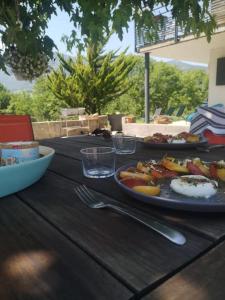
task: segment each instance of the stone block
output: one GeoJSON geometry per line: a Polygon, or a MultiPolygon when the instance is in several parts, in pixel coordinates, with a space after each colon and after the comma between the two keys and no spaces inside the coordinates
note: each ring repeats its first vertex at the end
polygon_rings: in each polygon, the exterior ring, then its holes
{"type": "Polygon", "coordinates": [[[87,127],[73,126],[75,127],[67,127],[63,128],[63,136],[73,136],[78,135],[85,134],[89,133],[89,128],[87,127]]]}

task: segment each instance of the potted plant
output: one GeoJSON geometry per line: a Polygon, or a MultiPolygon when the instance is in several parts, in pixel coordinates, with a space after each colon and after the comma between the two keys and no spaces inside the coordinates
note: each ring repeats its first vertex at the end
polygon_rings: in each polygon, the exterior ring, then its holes
{"type": "Polygon", "coordinates": [[[48,65],[49,59],[47,55],[43,53],[39,52],[35,58],[32,56],[28,54],[24,54],[19,51],[15,46],[10,46],[12,47],[7,47],[4,54],[4,58],[6,63],[12,70],[15,76],[18,80],[31,80],[35,79],[48,71],[48,65]]]}

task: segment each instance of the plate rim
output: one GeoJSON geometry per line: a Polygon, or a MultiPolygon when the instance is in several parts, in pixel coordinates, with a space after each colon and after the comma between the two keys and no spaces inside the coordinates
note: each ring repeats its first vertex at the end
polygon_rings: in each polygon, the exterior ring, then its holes
{"type": "MultiPolygon", "coordinates": [[[[133,166],[137,164],[137,162],[133,162],[122,166],[117,169],[114,175],[114,179],[120,188],[123,190],[132,197],[142,202],[159,207],[163,208],[167,208],[175,210],[179,210],[195,212],[225,212],[225,203],[221,203],[217,202],[218,203],[206,202],[205,203],[201,202],[191,203],[186,201],[182,202],[180,200],[176,199],[167,198],[158,196],[150,196],[139,193],[135,191],[121,183],[119,179],[118,178],[118,173],[123,170],[129,167],[133,166]]],[[[196,201],[198,201],[197,198],[196,201]]]]}
{"type": "Polygon", "coordinates": [[[166,148],[174,149],[179,148],[193,148],[206,144],[208,144],[208,140],[206,138],[202,138],[201,136],[201,140],[199,142],[191,143],[155,143],[145,142],[144,140],[140,140],[140,142],[144,145],[148,147],[154,147],[156,148],[161,147],[165,149],[166,148]]]}

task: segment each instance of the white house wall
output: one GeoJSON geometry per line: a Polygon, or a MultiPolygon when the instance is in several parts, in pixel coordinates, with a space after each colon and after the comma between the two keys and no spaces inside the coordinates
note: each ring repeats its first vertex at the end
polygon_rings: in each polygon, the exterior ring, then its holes
{"type": "Polygon", "coordinates": [[[218,104],[216,103],[221,103],[225,105],[225,85],[216,86],[216,81],[217,61],[218,58],[225,57],[225,47],[221,47],[216,49],[211,49],[210,53],[208,69],[209,69],[208,75],[209,73],[209,94],[208,99],[209,105],[218,104]]]}
{"type": "Polygon", "coordinates": [[[220,28],[212,37],[210,43],[207,40],[205,36],[198,38],[193,37],[195,36],[188,36],[180,40],[180,42],[174,43],[174,41],[168,41],[154,45],[150,46],[146,46],[140,49],[140,53],[144,53],[148,52],[152,55],[166,58],[170,58],[178,60],[182,60],[199,63],[203,63],[208,64],[210,57],[210,53],[212,49],[223,47],[225,44],[225,28],[220,28]]]}

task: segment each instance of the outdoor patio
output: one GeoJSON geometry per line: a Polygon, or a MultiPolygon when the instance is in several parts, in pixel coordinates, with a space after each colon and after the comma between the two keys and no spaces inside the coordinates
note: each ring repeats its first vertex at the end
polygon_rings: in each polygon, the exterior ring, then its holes
{"type": "Polygon", "coordinates": [[[0,0],[0,70],[9,76],[9,89],[0,83],[0,300],[225,300],[224,274],[225,270],[225,0],[150,1],[31,0],[0,0]],[[120,40],[126,35],[130,44],[129,28],[134,29],[134,53],[129,53],[124,43],[117,50],[113,39],[116,33],[120,40]],[[11,76],[22,81],[29,81],[32,89],[15,92],[11,76]],[[194,69],[192,62],[200,62],[208,65],[208,69],[194,69]],[[163,57],[167,62],[150,59],[150,54],[163,57]],[[182,63],[171,63],[171,59],[190,61],[182,63]],[[113,45],[104,50],[111,40],[113,45]]]}

